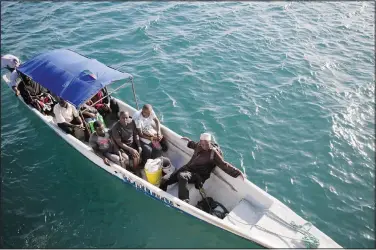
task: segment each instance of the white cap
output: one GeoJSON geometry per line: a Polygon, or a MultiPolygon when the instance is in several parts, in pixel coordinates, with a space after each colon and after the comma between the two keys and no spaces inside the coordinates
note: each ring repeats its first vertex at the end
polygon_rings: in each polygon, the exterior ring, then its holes
{"type": "Polygon", "coordinates": [[[211,134],[207,133],[202,133],[200,136],[200,140],[211,141],[211,134]]]}

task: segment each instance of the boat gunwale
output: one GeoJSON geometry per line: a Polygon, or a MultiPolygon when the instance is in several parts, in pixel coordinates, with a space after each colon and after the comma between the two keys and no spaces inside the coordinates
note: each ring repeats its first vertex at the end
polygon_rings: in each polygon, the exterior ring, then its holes
{"type": "MultiPolygon", "coordinates": [[[[92,162],[110,174],[116,176],[128,185],[134,186],[136,190],[141,192],[163,203],[167,206],[175,209],[210,224],[228,232],[230,232],[240,237],[250,241],[262,247],[272,247],[270,246],[265,246],[266,244],[258,241],[257,239],[251,239],[250,236],[242,232],[243,230],[238,230],[236,226],[226,222],[201,210],[196,207],[181,200],[167,192],[160,189],[152,184],[115,164],[111,164],[111,166],[101,166],[105,164],[99,160],[101,158],[92,151],[88,145],[69,134],[65,134],[54,122],[52,116],[48,119],[36,109],[28,105],[23,101],[21,95],[17,98],[31,111],[36,115],[49,127],[68,144],[92,162]],[[141,188],[136,187],[135,182],[127,181],[124,177],[124,175],[131,176],[133,180],[138,180],[143,186],[155,191],[152,193],[156,194],[161,193],[168,200],[172,202],[172,205],[168,204],[163,200],[153,195],[141,188]],[[119,172],[123,174],[123,178],[121,178],[115,174],[112,173],[111,168],[115,168],[119,172]],[[91,159],[82,151],[85,150],[97,160],[91,159]],[[191,214],[189,210],[193,210],[191,214]],[[186,210],[181,209],[186,207],[186,210]],[[83,150],[79,149],[83,148],[83,150]]],[[[178,136],[178,134],[161,124],[161,128],[166,129],[178,136]]],[[[133,109],[134,108],[115,97],[116,101],[120,101],[124,104],[133,109]]],[[[188,152],[183,151],[184,153],[189,154],[188,152]]]]}
{"type": "MultiPolygon", "coordinates": [[[[38,110],[29,106],[21,100],[30,110],[37,115],[51,128],[71,146],[79,152],[89,160],[110,174],[117,176],[116,175],[107,170],[115,167],[117,171],[122,172],[123,175],[130,175],[134,179],[136,179],[143,184],[143,186],[156,191],[158,191],[153,194],[162,193],[166,199],[172,202],[172,205],[167,205],[165,201],[153,195],[146,191],[141,188],[136,187],[133,182],[128,181],[124,178],[117,177],[127,184],[134,186],[136,190],[141,192],[163,203],[168,207],[172,207],[177,210],[190,215],[195,218],[210,224],[228,232],[230,232],[240,237],[250,241],[262,247],[272,248],[272,246],[266,243],[259,241],[255,238],[241,231],[245,231],[236,227],[236,225],[233,225],[218,218],[201,210],[194,206],[185,202],[165,191],[164,191],[143,179],[126,170],[122,168],[116,164],[111,164],[111,166],[107,166],[105,167],[101,166],[103,162],[99,160],[101,158],[90,149],[86,150],[98,159],[95,162],[80,151],[75,145],[79,146],[77,147],[83,146],[85,149],[88,145],[69,134],[66,134],[57,127],[53,121],[48,121],[42,118],[43,117],[38,110]],[[182,208],[187,208],[188,211],[183,210],[182,208]],[[193,210],[193,213],[189,213],[189,210],[193,210]],[[73,141],[69,141],[68,138],[72,140],[73,141]]],[[[116,98],[118,102],[120,100],[116,98]]]]}
{"type": "MultiPolygon", "coordinates": [[[[109,166],[105,165],[99,156],[95,154],[93,150],[88,145],[69,134],[65,134],[56,124],[52,116],[45,116],[33,107],[32,107],[25,103],[21,96],[17,98],[31,111],[40,118],[52,129],[69,144],[89,160],[110,174],[117,176],[120,179],[127,184],[134,186],[136,189],[153,198],[160,201],[169,207],[172,207],[182,212],[190,215],[202,221],[204,221],[223,230],[230,232],[259,246],[266,248],[276,248],[264,240],[259,240],[243,229],[231,223],[225,221],[203,211],[192,205],[185,202],[165,191],[164,191],[143,179],[115,164],[109,166]],[[136,187],[135,182],[131,183],[125,179],[124,175],[128,175],[142,183],[142,186],[152,190],[155,195],[161,193],[168,200],[172,202],[172,205],[167,204],[164,200],[160,199],[141,188],[136,187]],[[108,169],[114,168],[123,174],[121,178],[108,169]],[[89,155],[95,158],[92,159],[80,149],[84,148],[89,155]]],[[[246,178],[245,177],[244,182],[261,192],[265,196],[269,198],[274,202],[289,209],[293,213],[300,217],[300,216],[283,203],[273,196],[266,192],[246,178]]],[[[174,136],[181,137],[181,136],[161,123],[161,129],[166,130],[174,136]]],[[[115,97],[116,101],[121,102],[123,106],[130,108],[133,112],[137,110],[120,99],[115,97]]],[[[330,237],[317,228],[315,228],[325,236],[331,239],[331,241],[341,247],[341,246],[330,237]]],[[[179,147],[176,148],[188,155],[192,155],[192,153],[187,152],[179,147]]],[[[167,141],[177,147],[170,139],[167,141]]],[[[213,172],[214,175],[215,170],[213,172]]]]}

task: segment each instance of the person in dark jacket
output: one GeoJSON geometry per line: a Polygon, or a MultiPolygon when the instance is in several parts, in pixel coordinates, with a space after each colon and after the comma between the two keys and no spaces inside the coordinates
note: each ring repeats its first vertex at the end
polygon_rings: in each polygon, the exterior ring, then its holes
{"type": "Polygon", "coordinates": [[[187,186],[188,183],[194,183],[196,188],[200,189],[205,181],[209,178],[211,173],[214,169],[217,166],[229,175],[235,178],[240,176],[244,179],[242,172],[224,160],[218,150],[214,148],[211,142],[211,135],[207,133],[203,133],[200,137],[200,141],[197,143],[185,137],[181,138],[188,141],[187,147],[194,149],[194,154],[188,163],[173,173],[165,182],[161,183],[160,188],[165,191],[167,190],[167,186],[179,182],[179,189],[178,193],[179,199],[189,202],[189,192],[187,186]]]}
{"type": "Polygon", "coordinates": [[[40,100],[43,95],[48,93],[48,90],[28,77],[24,75],[21,75],[22,79],[18,86],[18,89],[25,103],[35,108],[39,111],[43,113],[44,109],[43,108],[43,103],[40,102],[40,100]]]}

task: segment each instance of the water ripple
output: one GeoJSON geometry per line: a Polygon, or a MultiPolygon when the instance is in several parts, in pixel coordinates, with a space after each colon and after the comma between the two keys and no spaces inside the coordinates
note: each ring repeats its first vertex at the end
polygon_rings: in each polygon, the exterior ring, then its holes
{"type": "MultiPolygon", "coordinates": [[[[140,101],[152,103],[163,123],[179,133],[196,139],[204,129],[213,132],[224,151],[227,160],[245,171],[249,179],[288,205],[346,248],[373,247],[374,241],[374,164],[375,145],[374,126],[374,81],[374,2],[313,3],[293,2],[288,3],[208,2],[183,3],[179,2],[77,2],[39,3],[1,2],[2,26],[2,52],[18,54],[23,62],[38,52],[61,47],[70,48],[134,75],[140,101]]],[[[62,142],[14,98],[10,91],[2,85],[1,98],[2,109],[1,122],[1,158],[4,176],[5,244],[10,247],[44,248],[49,247],[172,247],[177,246],[194,247],[249,247],[249,243],[194,222],[144,198],[96,169],[75,151],[62,142]],[[188,225],[181,231],[162,226],[166,216],[173,216],[177,224],[188,225]],[[140,226],[156,219],[157,231],[140,226]],[[155,207],[155,212],[141,213],[140,207],[155,207]],[[195,236],[196,242],[181,237],[182,233],[195,236]],[[158,241],[169,234],[169,241],[158,241]],[[124,233],[133,237],[124,240],[124,233]]],[[[115,94],[126,100],[132,100],[132,96],[127,89],[115,94]]]]}

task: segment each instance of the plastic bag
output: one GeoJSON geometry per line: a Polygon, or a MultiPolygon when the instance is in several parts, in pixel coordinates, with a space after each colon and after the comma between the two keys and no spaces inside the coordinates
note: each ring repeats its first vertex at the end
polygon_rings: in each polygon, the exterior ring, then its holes
{"type": "Polygon", "coordinates": [[[154,173],[158,171],[161,167],[162,169],[162,160],[159,158],[155,159],[148,159],[145,165],[145,169],[150,173],[154,173]]]}

